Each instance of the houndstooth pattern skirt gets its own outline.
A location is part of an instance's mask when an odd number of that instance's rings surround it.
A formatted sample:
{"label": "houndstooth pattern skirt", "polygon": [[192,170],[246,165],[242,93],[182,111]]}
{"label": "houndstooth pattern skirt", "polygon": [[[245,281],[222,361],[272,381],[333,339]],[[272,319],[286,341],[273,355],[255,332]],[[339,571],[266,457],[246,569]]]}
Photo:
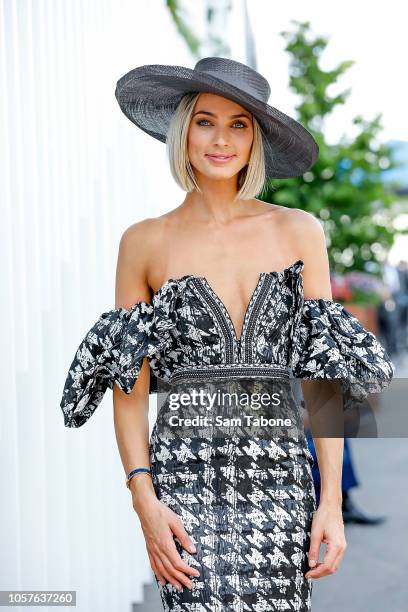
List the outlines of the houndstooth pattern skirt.
{"label": "houndstooth pattern skirt", "polygon": [[[161,585],[156,578],[164,610],[168,612],[240,612],[289,611],[305,612],[311,610],[312,581],[304,576],[307,571],[311,524],[316,505],[316,498],[312,474],[313,459],[304,435],[271,437],[247,437],[241,434],[220,437],[191,435],[187,437],[163,436],[159,418],[153,429],[150,441],[150,457],[153,483],[157,497],[179,516],[197,551],[193,555],[183,548],[177,537],[173,535],[176,547],[183,561],[200,572],[200,577],[189,576],[193,586],[192,590],[183,585],[181,593],[173,584]],[[165,403],[160,412],[162,419],[169,406]]]}

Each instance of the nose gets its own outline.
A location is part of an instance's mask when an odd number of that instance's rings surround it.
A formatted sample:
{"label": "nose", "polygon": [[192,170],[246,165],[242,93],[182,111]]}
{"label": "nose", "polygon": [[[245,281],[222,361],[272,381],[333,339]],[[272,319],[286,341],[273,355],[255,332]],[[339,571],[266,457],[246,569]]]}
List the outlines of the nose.
{"label": "nose", "polygon": [[228,126],[217,126],[214,133],[214,143],[216,143],[220,145],[228,145],[229,140],[228,139]]}

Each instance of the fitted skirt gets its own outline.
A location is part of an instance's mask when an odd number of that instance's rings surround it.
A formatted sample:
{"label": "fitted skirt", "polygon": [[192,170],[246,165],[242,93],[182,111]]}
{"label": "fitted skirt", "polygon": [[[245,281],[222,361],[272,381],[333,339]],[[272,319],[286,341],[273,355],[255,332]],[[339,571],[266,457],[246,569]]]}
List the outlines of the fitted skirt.
{"label": "fitted skirt", "polygon": [[[309,451],[298,404],[285,386],[283,406],[258,409],[254,418],[250,409],[239,407],[239,415],[247,418],[231,421],[231,411],[225,410],[225,404],[219,404],[216,412],[202,396],[194,408],[174,408],[174,395],[167,395],[159,409],[158,416],[152,432],[149,449],[153,484],[157,497],[179,516],[197,551],[192,554],[183,548],[177,537],[173,535],[176,548],[184,562],[200,571],[200,577],[188,576],[193,585],[192,590],[183,585],[181,593],[170,582],[163,586],[156,580],[164,610],[182,612],[253,612],[294,610],[304,612],[311,610],[312,580],[307,578],[311,523],[316,506],[316,497],[312,475],[313,457]],[[279,416],[293,416],[294,428],[272,427]],[[183,382],[171,388],[171,393],[181,394],[192,391]],[[211,411],[212,421],[196,421]],[[249,388],[240,380],[240,390]],[[222,415],[214,426],[216,413]],[[225,385],[231,393],[231,382]],[[253,381],[248,381],[253,394]],[[185,419],[190,417],[197,419],[189,422]],[[232,418],[238,414],[236,406]]]}

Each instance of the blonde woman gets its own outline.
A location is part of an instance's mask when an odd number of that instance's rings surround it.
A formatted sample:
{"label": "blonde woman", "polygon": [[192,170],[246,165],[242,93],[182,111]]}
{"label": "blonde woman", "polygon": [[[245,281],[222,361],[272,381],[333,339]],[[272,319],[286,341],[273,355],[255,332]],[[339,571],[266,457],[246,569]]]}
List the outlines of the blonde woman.
{"label": "blonde woman", "polygon": [[[187,194],[181,204],[158,218],[148,218],[129,227],[121,237],[117,267],[115,308],[101,315],[80,344],[67,377],[61,403],[66,427],[81,427],[95,411],[108,387],[113,389],[114,419],[117,441],[133,502],[145,536],[147,549],[165,610],[184,611],[267,610],[311,610],[312,580],[331,574],[339,568],[346,546],[341,508],[342,436],[315,439],[322,485],[318,509],[310,470],[313,462],[302,427],[297,435],[273,434],[267,428],[253,436],[241,428],[219,437],[204,428],[178,424],[178,436],[165,427],[174,411],[166,394],[149,442],[148,395],[158,391],[158,382],[168,383],[172,398],[193,387],[228,386],[257,389],[275,385],[284,390],[290,375],[301,379],[305,399],[314,402],[316,379],[343,379],[348,402],[389,384],[394,370],[384,347],[342,305],[332,300],[325,238],[320,222],[304,210],[265,203],[257,198],[267,179],[300,176],[315,164],[319,147],[310,133],[298,122],[268,104],[270,88],[263,76],[244,64],[225,58],[210,57],[200,60],[193,69],[178,66],[152,65],[138,67],[119,79],[115,95],[124,114],[143,131],[166,144],[173,178]],[[202,418],[209,407],[205,398],[195,414]],[[318,562],[320,543],[328,545],[322,562]],[[269,405],[262,414],[271,417],[280,411]],[[284,405],[297,418],[287,394]],[[354,387],[347,382],[354,378],[361,383]]]}

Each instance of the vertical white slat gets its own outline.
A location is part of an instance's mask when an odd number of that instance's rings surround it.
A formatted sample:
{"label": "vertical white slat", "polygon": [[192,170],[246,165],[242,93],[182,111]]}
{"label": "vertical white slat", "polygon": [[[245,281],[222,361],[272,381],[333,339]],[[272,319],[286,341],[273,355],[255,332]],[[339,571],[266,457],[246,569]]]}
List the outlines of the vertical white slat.
{"label": "vertical white slat", "polygon": [[[45,553],[48,539],[45,459],[46,447],[46,416],[42,399],[43,395],[42,326],[41,314],[42,302],[42,278],[39,251],[41,218],[38,202],[37,130],[36,115],[31,2],[22,3],[16,2],[15,20],[16,34],[16,44],[19,56],[17,75],[19,82],[15,98],[19,115],[20,129],[17,141],[21,166],[21,227],[19,231],[19,242],[24,241],[25,294],[23,298],[25,327],[27,334],[24,340],[27,348],[27,364],[22,364],[18,361],[15,365],[18,375],[18,434],[20,471],[19,478],[19,491],[21,523],[22,563],[21,581],[24,585],[31,581],[35,584],[46,585],[47,557]],[[25,503],[27,499],[36,499],[35,505]],[[36,478],[32,473],[35,469]]]}
{"label": "vertical white slat", "polygon": [[[15,354],[16,348],[15,341],[18,318],[15,308],[14,292],[15,260],[13,245],[13,234],[15,210],[12,195],[12,141],[10,97],[3,94],[0,98],[0,124],[2,145],[0,149],[0,179],[2,210],[2,222],[0,226],[0,244],[2,269],[3,273],[0,288],[3,322],[2,338],[3,348],[0,355],[2,378],[2,391],[7,401],[2,403],[0,414],[0,463],[2,467],[2,477],[0,481],[0,496],[2,502],[0,506],[1,532],[0,561],[0,589],[12,588],[18,584],[20,576],[21,548],[19,520],[18,480],[17,412]],[[3,1],[0,5],[0,92],[7,92],[12,85],[10,73],[13,69],[10,54],[13,47],[11,36],[11,5],[5,6]]]}

